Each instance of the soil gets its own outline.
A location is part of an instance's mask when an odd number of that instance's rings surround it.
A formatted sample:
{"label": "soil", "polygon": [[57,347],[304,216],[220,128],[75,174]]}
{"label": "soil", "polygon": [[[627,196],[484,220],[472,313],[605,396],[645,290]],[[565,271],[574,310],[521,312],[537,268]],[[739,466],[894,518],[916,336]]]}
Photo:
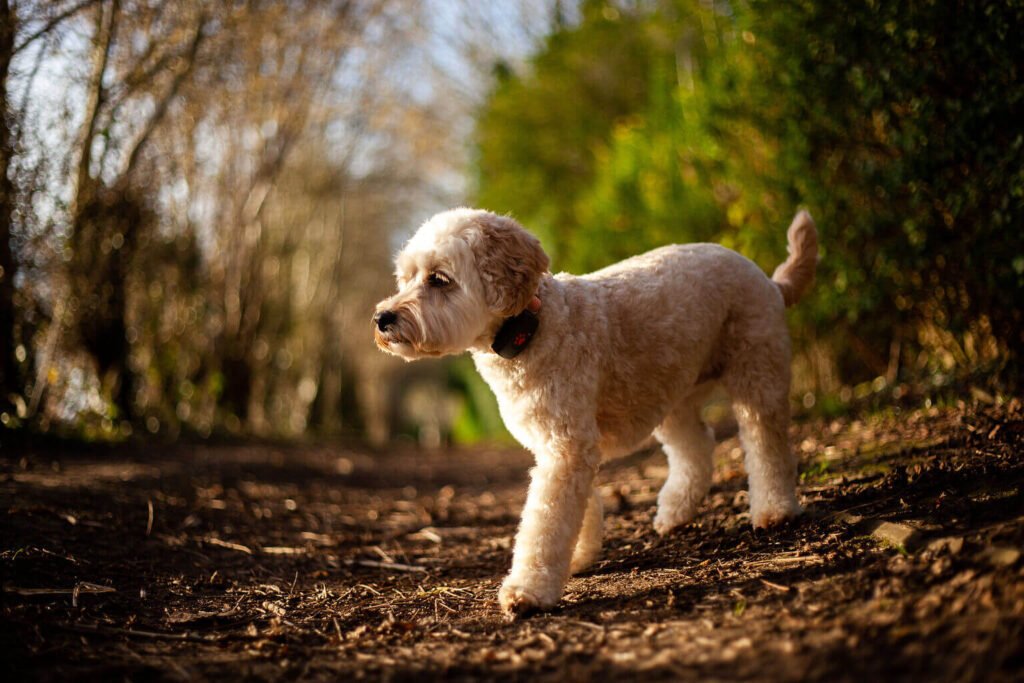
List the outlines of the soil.
{"label": "soil", "polygon": [[507,566],[531,458],[519,449],[420,451],[408,446],[376,452],[355,446],[247,444],[4,447],[0,460],[0,666],[16,679],[184,680],[191,679],[587,680],[591,679],[920,680],[1020,680],[1024,675],[1024,412],[1016,399],[999,405],[977,403],[796,424],[792,444],[801,453],[803,518],[766,533],[749,528],[741,453],[735,436],[718,444],[714,486],[696,521],[663,538],[652,531],[653,502],[666,471],[662,454],[654,449],[606,464],[599,477],[606,508],[606,543],[601,561],[570,582],[557,609],[510,623],[498,610],[494,596]]}

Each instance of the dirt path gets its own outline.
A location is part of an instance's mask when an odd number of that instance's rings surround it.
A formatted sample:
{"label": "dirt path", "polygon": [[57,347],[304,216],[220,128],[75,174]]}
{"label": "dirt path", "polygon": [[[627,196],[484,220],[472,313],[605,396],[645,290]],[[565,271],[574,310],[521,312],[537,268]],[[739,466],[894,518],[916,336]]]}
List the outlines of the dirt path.
{"label": "dirt path", "polygon": [[530,460],[522,451],[368,452],[331,447],[201,446],[1,452],[0,463],[0,665],[22,678],[171,679],[519,679],[542,680],[637,679],[1020,680],[1024,671],[1024,414],[1018,400],[999,408],[952,408],[800,425],[792,437],[803,456],[801,491],[809,514],[793,525],[770,533],[753,533],[747,525],[743,472],[735,438],[718,445],[715,484],[698,522],[662,539],[651,530],[652,502],[666,471],[659,451],[609,463],[600,474],[607,516],[605,554],[595,567],[572,580],[561,606],[549,614],[507,624],[493,599],[506,565]]}

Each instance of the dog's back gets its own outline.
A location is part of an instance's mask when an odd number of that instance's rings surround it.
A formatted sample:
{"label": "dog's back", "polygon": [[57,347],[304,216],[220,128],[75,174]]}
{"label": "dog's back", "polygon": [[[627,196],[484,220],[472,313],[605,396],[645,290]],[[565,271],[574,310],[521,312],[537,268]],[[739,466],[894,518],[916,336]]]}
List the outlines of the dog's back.
{"label": "dog's back", "polygon": [[[679,280],[686,287],[695,286],[700,289],[701,282],[690,283],[686,278],[687,273],[701,273],[705,285],[714,289],[730,288],[735,285],[745,288],[767,277],[755,264],[745,257],[720,245],[708,243],[695,243],[683,245],[668,245],[624,260],[581,277],[585,281],[604,282],[616,287],[637,279],[642,280],[640,295],[649,289],[650,275],[669,275],[668,280],[676,280],[667,271],[680,269],[682,276]],[[789,256],[774,272],[770,279],[781,296],[786,307],[794,305],[807,290],[813,280],[818,254],[818,237],[814,222],[807,210],[800,210],[794,218],[787,232]]]}
{"label": "dog's back", "polygon": [[597,417],[606,456],[629,449],[648,436],[669,408],[717,373],[716,368],[729,354],[732,326],[740,323],[786,335],[783,297],[778,288],[750,259],[714,243],[664,246],[583,276],[559,274],[551,285],[560,291],[542,292],[542,298],[556,305],[542,309],[542,334],[546,323],[557,325],[561,353],[590,358],[587,364],[597,369]]}

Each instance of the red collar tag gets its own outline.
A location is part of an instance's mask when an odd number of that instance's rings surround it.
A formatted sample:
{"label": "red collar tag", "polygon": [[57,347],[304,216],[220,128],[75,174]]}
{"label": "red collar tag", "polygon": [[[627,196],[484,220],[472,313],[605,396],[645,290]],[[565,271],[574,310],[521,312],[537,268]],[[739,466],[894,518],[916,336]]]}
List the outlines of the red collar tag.
{"label": "red collar tag", "polygon": [[514,358],[529,344],[539,325],[539,319],[536,314],[527,309],[517,315],[506,319],[496,335],[491,347],[493,351],[503,358],[510,359]]}

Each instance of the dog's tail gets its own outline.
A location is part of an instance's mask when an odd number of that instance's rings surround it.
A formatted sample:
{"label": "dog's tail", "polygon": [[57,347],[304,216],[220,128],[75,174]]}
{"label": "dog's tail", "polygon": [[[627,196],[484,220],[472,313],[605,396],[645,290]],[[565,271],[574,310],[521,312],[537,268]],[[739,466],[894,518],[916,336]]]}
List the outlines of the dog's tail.
{"label": "dog's tail", "polygon": [[814,222],[807,210],[802,210],[797,213],[787,232],[789,257],[773,272],[772,279],[782,294],[786,307],[794,305],[806,291],[813,280],[818,257],[818,239]]}

